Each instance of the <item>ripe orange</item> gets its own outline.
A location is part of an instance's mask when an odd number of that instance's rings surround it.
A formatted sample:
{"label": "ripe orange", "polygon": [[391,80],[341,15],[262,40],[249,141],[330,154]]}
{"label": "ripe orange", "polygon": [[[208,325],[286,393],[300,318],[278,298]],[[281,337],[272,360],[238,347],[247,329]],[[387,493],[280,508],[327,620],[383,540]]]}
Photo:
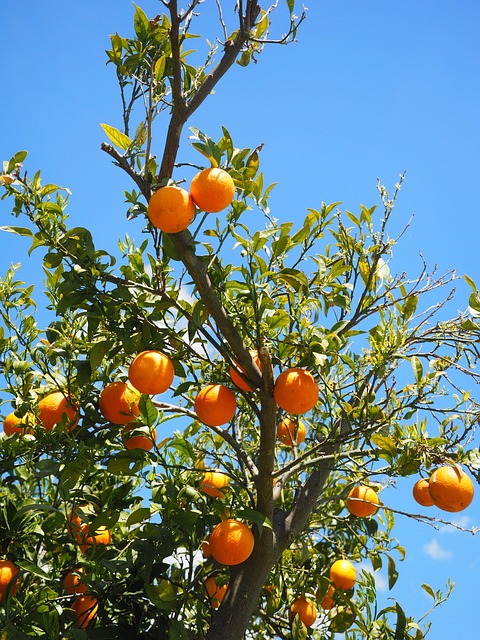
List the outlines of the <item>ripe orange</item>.
{"label": "ripe orange", "polygon": [[11,587],[9,592],[12,597],[16,594],[20,585],[20,580],[19,575],[20,571],[16,565],[8,560],[4,559],[0,561],[0,603],[5,600],[8,588]]}
{"label": "ripe orange", "polygon": [[47,431],[51,431],[55,425],[65,420],[69,431],[73,430],[78,423],[78,404],[69,398],[61,391],[57,391],[48,394],[38,401],[38,416],[40,421]]}
{"label": "ripe orange", "polygon": [[218,384],[211,384],[201,389],[195,400],[194,409],[197,416],[200,421],[209,426],[219,426],[225,424],[231,420],[235,414],[236,408],[236,400],[234,394],[225,386]]}
{"label": "ripe orange", "polygon": [[191,182],[190,190],[190,194],[193,200],[199,209],[209,213],[216,213],[228,207],[232,201],[235,193],[235,186],[232,178],[225,170],[218,168],[207,168],[195,175]]}
{"label": "ripe orange", "polygon": [[[150,431],[149,427],[134,423],[130,423],[125,426],[122,431],[122,439],[126,448],[129,450],[137,449],[141,449],[145,451],[149,451],[153,448],[156,441],[156,431],[153,427]],[[132,432],[131,436],[128,432]]]}
{"label": "ripe orange", "polygon": [[321,597],[320,605],[325,610],[330,610],[335,606],[335,602],[333,597],[335,592],[335,589],[333,585],[329,585],[328,589],[326,594],[322,597],[320,590],[318,590],[316,596],[318,601]]}
{"label": "ripe orange", "polygon": [[86,584],[81,581],[81,575],[85,575],[85,570],[82,568],[76,568],[65,575],[63,582],[64,589],[67,594],[82,594],[86,592],[88,588]]}
{"label": "ripe orange", "polygon": [[431,476],[429,482],[429,493],[435,505],[439,508],[448,512],[458,512],[467,508],[473,500],[474,492],[474,487],[472,482],[468,475],[459,467],[446,465],[435,470]]}
{"label": "ripe orange", "polygon": [[412,491],[414,500],[422,506],[429,507],[435,504],[430,494],[429,487],[429,480],[424,478],[420,478],[414,485]]}
{"label": "ripe orange", "polygon": [[205,582],[205,587],[210,598],[212,608],[217,609],[222,601],[228,586],[227,584],[219,585],[216,577],[210,576]]}
{"label": "ripe orange", "polygon": [[95,547],[98,545],[108,545],[111,541],[111,534],[109,529],[103,525],[99,526],[97,530],[90,534],[90,525],[87,524],[82,527],[80,533],[75,536],[82,552],[85,553],[88,548]]}
{"label": "ripe orange", "polygon": [[359,485],[352,488],[349,493],[346,502],[347,508],[354,516],[361,517],[368,517],[376,513],[380,501],[376,492],[371,488],[364,485]]}
{"label": "ripe orange", "polygon": [[295,440],[296,445],[300,444],[305,440],[306,434],[306,428],[302,421],[297,422],[287,417],[279,423],[277,430],[277,436],[284,445],[292,447]]}
{"label": "ripe orange", "polygon": [[[236,367],[231,366],[229,370],[230,377],[233,383],[240,389],[244,391],[252,391],[253,389],[239,374],[236,369],[240,370],[244,375],[245,373],[243,368],[238,365],[234,366]],[[261,365],[260,358],[257,351],[250,351],[253,360],[259,369],[261,370]]]}
{"label": "ripe orange", "polygon": [[74,537],[80,547],[81,551],[85,553],[87,548],[97,545],[106,545],[110,543],[111,539],[110,531],[103,525],[99,526],[96,531],[90,531],[90,521],[95,513],[91,504],[84,502],[78,505],[67,515],[67,529],[72,537]]}
{"label": "ripe orange", "polygon": [[174,377],[174,369],[173,364],[169,357],[159,351],[151,350],[139,353],[134,359],[130,365],[128,373],[128,377],[132,385],[140,392],[144,394],[153,395],[159,394],[164,392],[169,388],[173,381]]}
{"label": "ripe orange", "polygon": [[86,502],[81,502],[75,506],[73,510],[67,515],[67,529],[71,536],[75,537],[81,533],[88,525],[88,520],[93,516],[94,512],[92,505]]}
{"label": "ripe orange", "polygon": [[276,380],[274,387],[274,397],[277,405],[287,412],[294,414],[302,414],[311,410],[315,405],[318,399],[319,393],[318,385],[313,376],[309,371],[299,368],[290,368],[282,372]]}
{"label": "ripe orange", "polygon": [[356,581],[356,571],[353,565],[350,561],[343,559],[334,562],[330,569],[330,578],[336,588],[344,590],[348,590],[352,588]]}
{"label": "ripe orange", "polygon": [[228,566],[238,565],[248,559],[252,552],[254,547],[254,537],[249,527],[239,521],[232,519],[226,519],[221,522],[215,527],[210,535],[209,544],[212,555],[215,560],[221,564]]}
{"label": "ripe orange", "polygon": [[33,433],[33,427],[35,420],[34,415],[30,412],[28,412],[21,418],[14,414],[16,412],[12,412],[6,416],[3,426],[6,436],[10,436],[16,433],[24,434],[26,433],[30,434]]}
{"label": "ripe orange", "polygon": [[98,607],[98,600],[95,596],[89,595],[80,595],[82,596],[77,596],[71,606],[76,623],[81,629],[86,629],[92,626],[97,617]]}
{"label": "ripe orange", "polygon": [[292,621],[296,614],[307,628],[313,625],[317,617],[317,610],[314,602],[310,599],[300,595],[292,604],[290,608],[289,616]]}
{"label": "ripe orange", "polygon": [[194,203],[189,193],[185,190],[175,185],[168,185],[157,190],[152,196],[148,205],[148,215],[150,220],[153,225],[162,231],[168,233],[177,233],[186,229],[194,219],[195,211]]}
{"label": "ripe orange", "polygon": [[199,488],[208,495],[215,498],[221,498],[224,496],[225,492],[229,485],[229,477],[224,473],[220,471],[209,471],[205,473]]}
{"label": "ripe orange", "polygon": [[138,404],[141,395],[140,392],[128,383],[122,381],[118,381],[107,384],[105,388],[101,391],[99,399],[99,408],[104,417],[110,422],[114,424],[127,424],[140,414]]}

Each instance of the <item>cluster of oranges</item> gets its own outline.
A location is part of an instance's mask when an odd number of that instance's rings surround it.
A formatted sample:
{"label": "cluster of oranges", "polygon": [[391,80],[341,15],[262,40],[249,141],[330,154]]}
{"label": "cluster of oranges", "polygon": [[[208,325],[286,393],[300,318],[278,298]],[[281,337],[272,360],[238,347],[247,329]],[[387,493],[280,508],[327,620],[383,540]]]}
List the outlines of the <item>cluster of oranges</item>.
{"label": "cluster of oranges", "polygon": [[[316,599],[320,601],[321,607],[325,610],[331,610],[335,605],[334,596],[335,590],[348,591],[354,587],[357,578],[355,568],[351,562],[345,559],[338,559],[331,565],[329,574],[330,584],[326,593],[317,590]],[[301,595],[294,600],[290,607],[289,616],[292,621],[297,615],[307,628],[313,625],[317,617],[317,607],[313,599]]]}
{"label": "cluster of oranges", "polygon": [[66,574],[63,581],[64,590],[69,595],[74,595],[71,607],[76,624],[82,629],[86,629],[92,625],[96,619],[99,605],[97,596],[87,593],[88,587],[83,580],[86,576],[86,572],[83,568],[77,567]]}
{"label": "cluster of oranges", "polygon": [[457,465],[445,465],[436,469],[432,474],[429,479],[423,478],[418,480],[413,487],[413,496],[417,503],[425,507],[436,506],[440,509],[452,513],[459,512],[467,508],[473,500],[474,494],[474,486],[468,475]]}
{"label": "cluster of oranges", "polygon": [[[170,386],[174,377],[174,367],[169,357],[159,351],[149,350],[137,355],[130,365],[128,373],[129,382],[118,381],[107,384],[99,395],[99,407],[102,414],[112,424],[123,425],[122,438],[127,449],[140,448],[149,451],[154,445],[156,435],[154,429],[150,430],[134,421],[140,413],[139,402],[142,394],[154,395],[165,392]],[[79,419],[79,407],[77,402],[62,391],[53,391],[38,401],[36,417],[31,411],[21,417],[12,412],[4,420],[4,431],[6,435],[33,433],[37,422],[50,432],[57,424],[64,424],[67,430],[72,431],[77,426]]]}
{"label": "cluster of oranges", "polygon": [[172,234],[184,231],[192,222],[195,216],[195,207],[207,213],[216,213],[231,205],[235,192],[235,185],[229,173],[219,168],[209,168],[201,171],[192,178],[189,192],[176,185],[169,185],[159,188],[152,196],[148,205],[148,217],[154,226],[164,232]]}
{"label": "cluster of oranges", "polygon": [[[318,383],[309,371],[301,368],[294,367],[284,370],[277,378],[274,385],[274,398],[278,406],[285,411],[293,415],[301,415],[311,410],[317,402],[319,395]],[[208,385],[202,388],[197,395],[194,402],[194,408],[197,418],[208,426],[215,427],[227,424],[235,415],[237,404],[235,395],[226,385],[216,383]],[[298,422],[286,417],[278,426],[277,436],[284,445],[291,446],[295,443],[300,444],[306,437],[306,428],[302,422]],[[245,378],[245,371],[240,367],[232,367],[230,369],[230,377],[235,386],[246,392],[250,392],[254,389]],[[255,364],[261,369],[260,359],[257,352],[251,352]]]}

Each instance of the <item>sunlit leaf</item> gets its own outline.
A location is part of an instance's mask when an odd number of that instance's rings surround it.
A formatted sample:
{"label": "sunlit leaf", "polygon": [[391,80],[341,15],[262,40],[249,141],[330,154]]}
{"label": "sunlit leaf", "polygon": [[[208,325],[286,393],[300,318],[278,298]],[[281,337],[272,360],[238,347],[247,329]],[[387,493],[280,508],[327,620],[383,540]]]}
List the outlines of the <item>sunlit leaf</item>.
{"label": "sunlit leaf", "polygon": [[131,139],[123,133],[114,127],[106,124],[101,123],[100,127],[101,126],[104,130],[111,142],[117,146],[121,149],[125,150],[133,144]]}

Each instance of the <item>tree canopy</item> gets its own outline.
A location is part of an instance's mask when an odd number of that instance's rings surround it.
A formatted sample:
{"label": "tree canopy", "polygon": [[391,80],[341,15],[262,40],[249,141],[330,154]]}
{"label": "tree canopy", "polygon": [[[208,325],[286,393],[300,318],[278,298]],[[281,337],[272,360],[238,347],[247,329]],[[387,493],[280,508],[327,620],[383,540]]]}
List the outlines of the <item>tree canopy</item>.
{"label": "tree canopy", "polygon": [[[203,53],[194,29],[205,8],[201,1],[161,0],[163,13],[149,18],[136,4],[131,35],[112,35],[107,60],[119,83],[122,128],[102,123],[107,139],[101,149],[128,177],[126,215],[116,257],[99,246],[93,229],[68,226],[69,191],[28,170],[26,150],[4,162],[0,183],[15,220],[1,230],[22,236],[42,256],[49,325],[43,328],[36,322],[34,292],[13,265],[0,280],[0,359],[2,363],[4,434],[0,441],[1,486],[0,533],[0,619],[4,638],[134,638],[151,639],[334,638],[423,639],[429,623],[413,620],[395,599],[394,587],[405,550],[394,536],[395,510],[382,500],[382,489],[401,476],[425,479],[408,516],[431,523],[439,520],[424,511],[428,502],[451,514],[466,508],[473,498],[471,475],[478,479],[478,451],[471,444],[480,409],[470,390],[478,380],[480,298],[474,281],[467,311],[448,316],[456,273],[437,274],[425,265],[419,274],[395,273],[392,256],[402,235],[391,237],[389,227],[404,176],[391,189],[378,182],[378,203],[343,212],[338,201],[308,210],[301,225],[279,218],[268,207],[273,185],[264,184],[259,140],[239,149],[225,126],[219,139],[195,127],[195,112],[234,63],[246,68],[260,60],[264,47],[293,42],[306,14],[295,15],[294,1],[275,2],[267,11],[254,0],[216,4],[217,30]],[[368,559],[374,571],[386,566],[393,604],[378,608],[374,575],[357,565]],[[145,222],[141,240],[128,236],[128,219]],[[434,607],[446,596],[424,584]],[[190,149],[183,149],[187,124],[190,128]],[[179,147],[189,162],[178,161]]]}

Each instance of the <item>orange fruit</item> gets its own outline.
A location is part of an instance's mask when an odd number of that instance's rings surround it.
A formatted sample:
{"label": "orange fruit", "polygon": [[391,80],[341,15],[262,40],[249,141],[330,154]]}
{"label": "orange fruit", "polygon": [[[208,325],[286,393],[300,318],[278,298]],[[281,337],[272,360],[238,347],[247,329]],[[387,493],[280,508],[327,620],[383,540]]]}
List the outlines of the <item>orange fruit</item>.
{"label": "orange fruit", "polygon": [[141,395],[140,392],[128,383],[122,381],[118,381],[107,384],[101,392],[99,399],[99,408],[104,417],[110,422],[114,424],[127,424],[140,414],[138,404]]}
{"label": "orange fruit", "polygon": [[274,397],[278,406],[289,413],[296,414],[302,414],[311,410],[315,405],[318,399],[319,393],[318,385],[313,376],[309,371],[299,368],[290,368],[282,372],[275,381],[274,390]]}
{"label": "orange fruit", "polygon": [[468,475],[459,467],[446,465],[439,468],[434,471],[429,480],[429,493],[435,505],[442,510],[449,512],[458,512],[467,508],[473,500],[474,492],[474,487],[472,482]]}
{"label": "orange fruit", "polygon": [[76,623],[80,629],[87,629],[93,624],[96,619],[98,610],[98,600],[95,596],[89,595],[76,596],[71,606]]}
{"label": "orange fruit", "polygon": [[228,566],[238,565],[248,559],[252,552],[254,547],[254,537],[249,527],[239,521],[232,519],[226,519],[221,522],[215,527],[210,535],[209,544],[211,553],[214,559],[221,564]]}
{"label": "orange fruit", "polygon": [[235,186],[232,178],[225,170],[218,168],[208,168],[197,173],[191,181],[190,194],[193,200],[199,209],[209,213],[216,213],[228,207],[232,201],[235,193]]}
{"label": "orange fruit", "polygon": [[[150,431],[149,427],[134,423],[130,423],[125,426],[122,431],[122,439],[126,448],[129,450],[137,449],[141,449],[145,451],[149,451],[153,448],[156,441],[156,431],[153,427]],[[131,436],[128,432],[132,432]]]}
{"label": "orange fruit", "polygon": [[435,504],[430,494],[429,487],[429,480],[424,478],[420,478],[414,485],[412,491],[414,500],[422,506],[427,507],[433,506]]}
{"label": "orange fruit", "polygon": [[359,485],[352,488],[349,493],[346,502],[347,508],[354,516],[361,517],[368,517],[376,513],[380,501],[376,492],[371,488],[364,485]]}
{"label": "orange fruit", "polygon": [[210,598],[212,608],[217,609],[222,601],[228,586],[227,584],[219,585],[216,577],[210,576],[205,582],[205,587]]}
{"label": "orange fruit", "polygon": [[300,444],[305,440],[306,434],[306,428],[302,421],[297,422],[287,417],[279,423],[277,430],[277,436],[284,445],[292,447],[295,440],[296,445]]}
{"label": "orange fruit", "polygon": [[205,473],[199,488],[208,495],[215,498],[222,498],[229,485],[229,477],[224,473],[220,471],[209,471]]}
{"label": "orange fruit", "polygon": [[201,389],[196,398],[194,404],[194,409],[197,416],[200,421],[209,426],[219,426],[227,423],[234,417],[236,409],[236,400],[234,394],[225,386],[218,384],[211,384]]}
{"label": "orange fruit", "polygon": [[30,412],[28,412],[21,418],[16,415],[15,412],[12,412],[6,416],[3,426],[6,436],[10,436],[16,433],[24,434],[27,433],[31,434],[33,431],[32,426],[34,425],[35,419],[34,415]]}
{"label": "orange fruit", "polygon": [[85,553],[87,549],[99,545],[108,545],[111,541],[111,534],[109,529],[103,525],[99,526],[98,529],[91,534],[90,531],[90,525],[87,525],[82,528],[80,532],[76,537],[78,543],[82,552]]}
{"label": "orange fruit", "polygon": [[81,581],[81,575],[85,575],[85,570],[82,568],[76,568],[65,575],[63,582],[64,589],[67,594],[82,594],[86,592],[88,588],[86,584]]}
{"label": "orange fruit", "polygon": [[292,604],[290,608],[289,616],[292,621],[296,614],[307,628],[313,625],[317,617],[317,610],[314,602],[310,599],[300,595]]}
{"label": "orange fruit", "polygon": [[0,602],[4,601],[6,597],[7,591],[10,588],[9,594],[13,597],[16,593],[20,585],[20,578],[15,576],[19,576],[20,571],[16,565],[8,560],[4,559],[0,561]]}
{"label": "orange fruit", "polygon": [[352,588],[356,581],[356,571],[353,565],[350,561],[343,559],[334,562],[330,569],[330,578],[336,588],[344,590],[348,590]]}
{"label": "orange fruit", "polygon": [[168,185],[157,190],[152,196],[148,205],[148,216],[152,224],[157,228],[166,233],[177,233],[183,231],[190,225],[194,218],[195,214],[195,208],[194,203],[189,193],[185,190],[175,185]]}
{"label": "orange fruit", "polygon": [[38,418],[47,431],[51,431],[56,424],[65,421],[69,431],[73,430],[78,423],[78,404],[65,396],[63,392],[59,391],[55,391],[44,396],[38,403]]}
{"label": "orange fruit", "polygon": [[83,502],[76,505],[72,511],[67,515],[67,529],[71,536],[75,537],[81,533],[88,525],[89,518],[94,514],[94,510],[92,506],[86,502]]}
{"label": "orange fruit", "polygon": [[318,601],[321,599],[320,603],[322,608],[325,610],[330,610],[335,606],[335,602],[333,597],[335,592],[335,589],[333,585],[329,585],[328,589],[326,594],[322,597],[320,590],[318,590],[316,596]]}
{"label": "orange fruit", "polygon": [[[230,377],[233,383],[240,389],[244,391],[252,391],[253,387],[248,384],[239,374],[237,371],[237,369],[241,371],[244,375],[245,373],[243,368],[238,365],[230,366],[229,373]],[[260,358],[257,351],[250,351],[253,360],[259,369],[261,370],[261,365]]]}
{"label": "orange fruit", "polygon": [[130,365],[128,372],[128,377],[132,385],[140,392],[144,394],[153,395],[159,394],[164,392],[169,388],[173,381],[174,377],[174,369],[173,364],[169,357],[159,351],[151,350],[139,353],[134,359]]}

